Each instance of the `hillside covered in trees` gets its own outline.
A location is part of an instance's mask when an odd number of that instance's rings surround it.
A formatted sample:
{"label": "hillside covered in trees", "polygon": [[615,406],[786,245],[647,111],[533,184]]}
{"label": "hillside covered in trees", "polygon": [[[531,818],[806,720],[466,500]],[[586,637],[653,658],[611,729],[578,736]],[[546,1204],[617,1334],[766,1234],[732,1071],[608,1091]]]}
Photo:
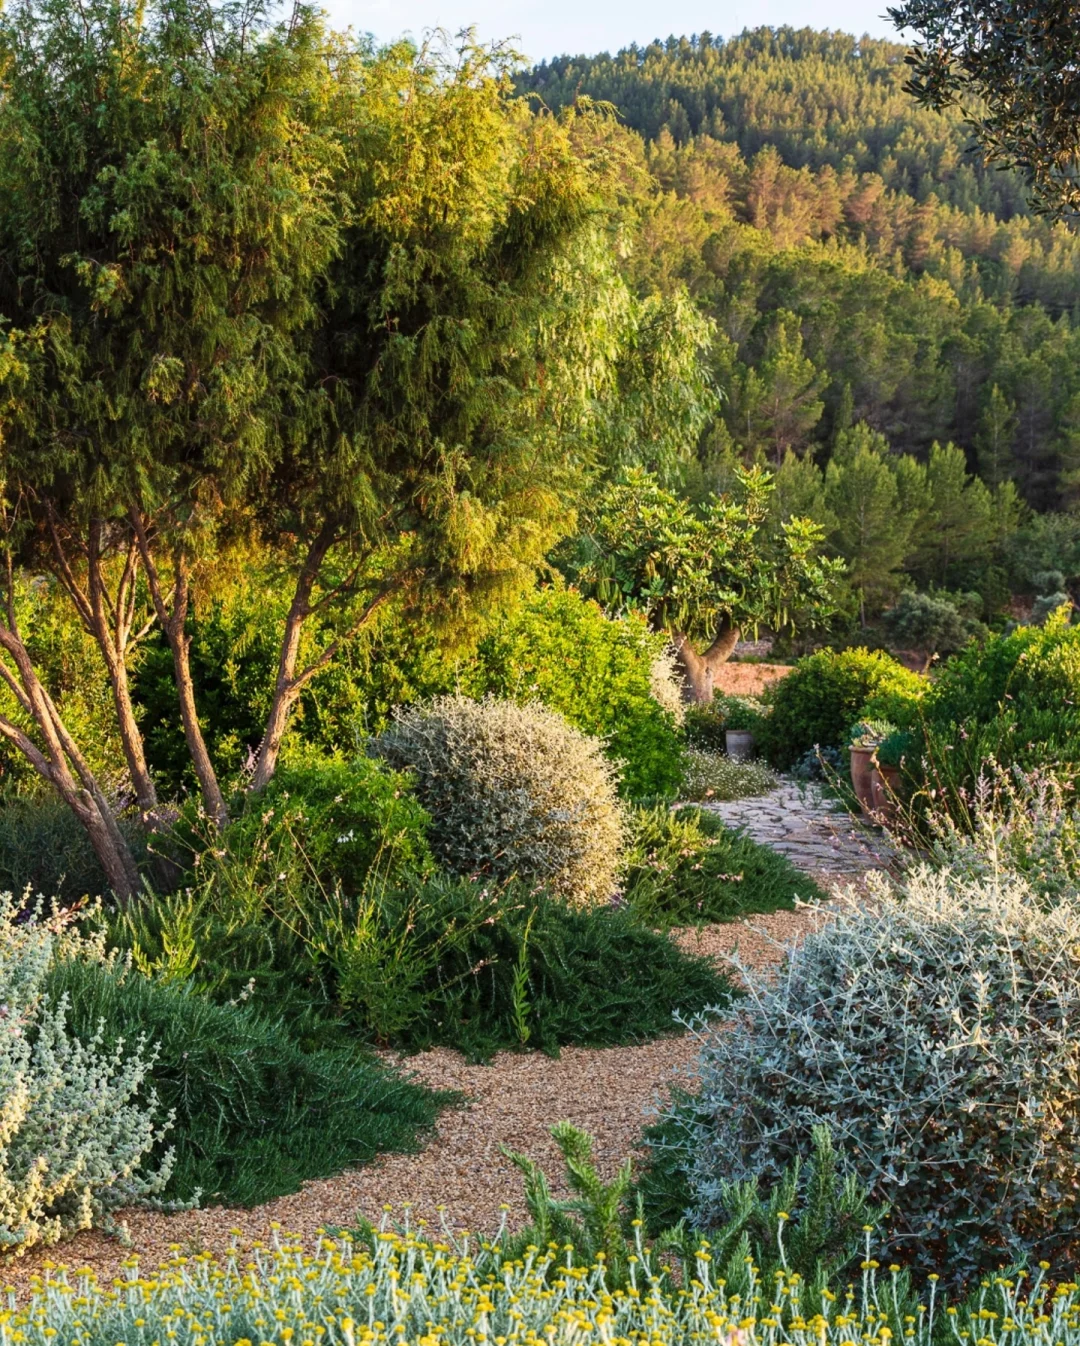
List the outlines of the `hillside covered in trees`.
{"label": "hillside covered in trees", "polygon": [[[737,458],[763,460],[780,469],[777,497],[832,523],[833,544],[853,569],[872,576],[884,602],[904,569],[920,584],[1022,590],[1040,568],[1072,570],[1073,507],[1080,499],[1080,240],[1066,227],[1030,213],[1020,177],[985,164],[959,115],[920,108],[903,87],[909,74],[901,44],[809,31],[759,29],[725,42],[703,34],[592,57],[565,57],[533,68],[517,84],[555,111],[583,99],[614,105],[624,157],[626,268],[642,291],[685,289],[715,326],[710,366],[723,409],[698,450],[709,485]],[[953,504],[919,516],[903,477],[919,467],[924,495],[936,476],[952,480]],[[943,528],[955,531],[951,557],[928,562]],[[868,529],[878,541],[861,559],[857,534]],[[868,495],[846,500],[860,475]]]}

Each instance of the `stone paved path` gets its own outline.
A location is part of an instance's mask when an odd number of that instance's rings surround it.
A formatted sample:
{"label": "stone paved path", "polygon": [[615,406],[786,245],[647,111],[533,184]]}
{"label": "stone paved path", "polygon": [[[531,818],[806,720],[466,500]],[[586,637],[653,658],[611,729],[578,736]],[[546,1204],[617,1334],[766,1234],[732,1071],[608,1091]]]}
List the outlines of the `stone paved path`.
{"label": "stone paved path", "polygon": [[795,865],[819,878],[855,879],[872,869],[893,869],[897,858],[895,849],[881,830],[851,816],[818,786],[787,781],[765,796],[699,805],[733,827],[742,827],[754,839],[787,856]]}

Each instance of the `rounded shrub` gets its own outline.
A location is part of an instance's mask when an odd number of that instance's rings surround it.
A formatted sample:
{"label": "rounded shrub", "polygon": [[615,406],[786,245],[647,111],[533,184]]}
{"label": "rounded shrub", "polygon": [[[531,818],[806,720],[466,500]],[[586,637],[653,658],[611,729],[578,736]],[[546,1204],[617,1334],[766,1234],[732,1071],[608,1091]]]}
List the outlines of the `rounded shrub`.
{"label": "rounded shrub", "polygon": [[523,702],[538,701],[564,715],[577,728],[604,741],[606,753],[620,768],[620,793],[631,799],[676,796],[683,779],[679,729],[681,715],[679,692],[666,651],[666,638],[651,631],[641,617],[608,618],[597,604],[568,589],[544,589],[535,595],[494,634],[481,643],[473,669],[465,671],[469,690]]}
{"label": "rounded shrub", "polygon": [[757,729],[757,744],[772,765],[786,770],[816,747],[824,749],[844,746],[848,729],[859,716],[868,700],[889,692],[918,698],[925,686],[925,680],[882,652],[859,648],[842,651],[822,650],[799,661],[791,672],[765,693],[772,710]]}
{"label": "rounded shrub", "polygon": [[793,1157],[807,1152],[814,1126],[827,1125],[853,1174],[891,1211],[883,1232],[887,1254],[928,1270],[947,1260],[958,1280],[1017,1259],[1051,1259],[1073,1245],[1080,1202],[1080,1039],[1074,1030],[1080,1010],[1080,907],[1070,903],[1045,911],[1022,880],[973,882],[923,868],[910,876],[901,891],[880,883],[870,909],[845,909],[791,952],[787,972],[779,979],[739,966],[750,993],[737,1009],[734,1023],[706,1030],[700,1064],[701,1089],[685,1150],[697,1215],[704,1227],[722,1222],[725,1186],[732,1180],[778,1176]]}
{"label": "rounded shrub", "polygon": [[1060,780],[1073,782],[1080,774],[1080,627],[1072,626],[1064,612],[1040,627],[1020,627],[1008,634],[992,636],[982,645],[970,647],[944,665],[922,704],[923,752],[939,793],[951,799],[973,788],[989,758],[1001,766],[1029,769],[1052,764]]}
{"label": "rounded shrub", "polygon": [[430,845],[437,858],[454,874],[484,874],[496,879],[518,878],[544,885],[569,901],[587,904],[608,900],[616,888],[623,844],[623,822],[617,798],[615,769],[603,756],[600,743],[569,724],[560,714],[537,704],[522,705],[490,697],[477,701],[457,695],[439,698],[427,706],[399,708],[392,725],[372,742],[372,750],[395,768],[412,771],[418,797],[431,815]]}

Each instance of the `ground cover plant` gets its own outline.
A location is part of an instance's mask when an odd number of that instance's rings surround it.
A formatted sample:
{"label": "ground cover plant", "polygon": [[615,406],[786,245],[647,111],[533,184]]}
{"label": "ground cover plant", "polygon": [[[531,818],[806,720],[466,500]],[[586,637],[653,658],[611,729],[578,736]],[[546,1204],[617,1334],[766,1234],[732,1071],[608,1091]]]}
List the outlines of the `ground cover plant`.
{"label": "ground cover plant", "polygon": [[132,1260],[112,1287],[100,1284],[93,1275],[47,1270],[26,1305],[8,1312],[1,1327],[15,1340],[37,1346],[57,1341],[104,1346],[170,1333],[179,1346],[224,1346],[228,1343],[318,1340],[338,1346],[370,1346],[382,1340],[444,1341],[450,1346],[465,1346],[479,1338],[523,1346],[544,1342],[572,1346],[586,1331],[600,1339],[676,1346],[688,1340],[729,1340],[741,1332],[766,1346],[838,1346],[852,1340],[878,1346],[900,1339],[922,1346],[956,1337],[1031,1346],[1075,1346],[1080,1339],[1080,1309],[1074,1282],[1052,1285],[1043,1269],[1030,1277],[995,1277],[955,1323],[938,1293],[916,1307],[899,1288],[897,1272],[876,1275],[877,1263],[867,1255],[868,1269],[856,1285],[836,1284],[817,1313],[810,1307],[802,1278],[781,1270],[769,1286],[752,1267],[753,1294],[742,1296],[726,1285],[706,1243],[689,1260],[681,1286],[672,1284],[661,1261],[642,1244],[626,1288],[611,1285],[605,1259],[575,1270],[560,1247],[532,1248],[510,1261],[500,1237],[461,1240],[387,1231],[372,1239],[325,1235],[313,1246],[276,1232],[269,1243],[217,1260],[208,1254],[176,1258],[151,1274]]}
{"label": "ground cover plant", "polygon": [[616,1045],[675,1031],[674,1012],[724,1002],[730,994],[726,980],[708,961],[687,955],[628,910],[611,904],[583,909],[521,883],[497,884],[439,874],[391,885],[376,884],[356,898],[325,891],[298,856],[282,881],[263,886],[228,858],[209,857],[201,883],[113,924],[113,938],[132,950],[137,964],[159,978],[188,981],[220,1003],[244,997],[268,1014],[286,1017],[292,1035],[306,1047],[339,1045],[343,1029],[359,1040],[416,1049],[438,1044],[458,1047],[476,1059],[501,1048],[531,1047],[553,1052],[567,1044]]}
{"label": "ground cover plant", "polygon": [[706,1031],[700,1063],[701,1084],[683,1153],[697,1224],[706,1229],[724,1217],[726,1184],[735,1179],[775,1178],[804,1147],[815,1125],[828,1125],[846,1162],[875,1199],[891,1206],[880,1236],[887,1255],[930,1272],[947,1257],[950,1274],[962,1281],[1003,1264],[1067,1256],[1073,1240],[1080,1141],[1074,1097],[1078,1047],[1069,1025],[1080,1010],[1080,915],[1072,902],[1046,909],[1021,879],[1006,875],[980,882],[925,868],[910,874],[900,891],[880,885],[866,908],[844,911],[793,949],[785,975],[773,980],[742,967],[749,996],[736,1007],[733,1026]]}
{"label": "ground cover plant", "polygon": [[304,1046],[282,1021],[258,1013],[248,1004],[219,1004],[185,984],[151,980],[117,959],[106,962],[65,956],[56,961],[43,982],[50,997],[64,1000],[69,1031],[80,1039],[98,1040],[105,1051],[142,1040],[155,1045],[147,1076],[158,1101],[158,1115],[173,1118],[164,1142],[173,1157],[164,1196],[184,1201],[198,1198],[203,1204],[252,1205],[298,1189],[304,1181],[365,1163],[382,1152],[414,1148],[446,1100],[383,1066],[354,1042],[320,1047]]}
{"label": "ground cover plant", "polygon": [[631,850],[623,884],[624,900],[642,923],[659,928],[731,920],[746,914],[792,908],[797,901],[823,901],[825,896],[817,884],[782,855],[757,843],[741,831],[727,827],[708,811],[684,807],[674,811],[661,807],[637,809],[630,817]]}

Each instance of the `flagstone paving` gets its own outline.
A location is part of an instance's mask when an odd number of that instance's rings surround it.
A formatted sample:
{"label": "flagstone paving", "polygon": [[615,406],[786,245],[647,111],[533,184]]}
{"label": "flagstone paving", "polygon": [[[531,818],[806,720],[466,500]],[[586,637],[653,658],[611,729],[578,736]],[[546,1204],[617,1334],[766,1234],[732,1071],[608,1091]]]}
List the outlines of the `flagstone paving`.
{"label": "flagstone paving", "polygon": [[781,853],[806,872],[834,881],[855,879],[872,870],[895,870],[899,858],[896,849],[881,829],[851,815],[817,784],[786,781],[766,795],[727,802],[704,803],[701,807],[719,816],[727,826],[743,828],[751,838]]}

